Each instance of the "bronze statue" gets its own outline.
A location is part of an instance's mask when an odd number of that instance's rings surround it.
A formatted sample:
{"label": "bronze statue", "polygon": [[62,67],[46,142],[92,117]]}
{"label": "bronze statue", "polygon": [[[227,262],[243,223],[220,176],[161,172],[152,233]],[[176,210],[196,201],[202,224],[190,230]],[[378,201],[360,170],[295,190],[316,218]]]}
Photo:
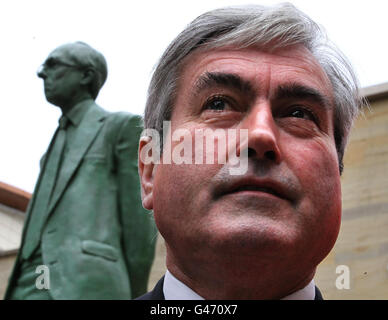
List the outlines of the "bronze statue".
{"label": "bronze statue", "polygon": [[[149,273],[154,255],[156,233],[152,217],[142,208],[137,167],[137,154],[139,137],[142,130],[141,117],[123,112],[111,113],[104,110],[94,102],[107,77],[107,65],[103,55],[82,41],[60,46],[51,53],[38,71],[38,77],[43,79],[46,98],[49,102],[61,108],[62,114],[59,126],[41,162],[41,171],[27,211],[27,217],[23,231],[21,247],[10,279],[5,299],[131,299],[146,292]],[[49,274],[49,286],[39,288],[38,269],[42,265]]]}

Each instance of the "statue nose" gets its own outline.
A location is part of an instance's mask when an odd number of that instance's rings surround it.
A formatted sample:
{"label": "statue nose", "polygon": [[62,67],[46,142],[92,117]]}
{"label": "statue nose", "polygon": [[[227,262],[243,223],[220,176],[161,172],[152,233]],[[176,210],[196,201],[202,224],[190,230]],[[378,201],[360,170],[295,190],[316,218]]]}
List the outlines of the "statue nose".
{"label": "statue nose", "polygon": [[48,76],[47,75],[45,72],[44,68],[42,67],[38,69],[37,74],[38,77],[44,79]]}

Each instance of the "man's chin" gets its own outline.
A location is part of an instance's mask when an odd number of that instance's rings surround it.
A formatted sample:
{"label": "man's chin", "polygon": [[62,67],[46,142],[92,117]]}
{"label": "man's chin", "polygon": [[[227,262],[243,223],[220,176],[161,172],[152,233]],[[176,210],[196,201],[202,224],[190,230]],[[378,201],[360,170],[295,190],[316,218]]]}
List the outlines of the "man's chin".
{"label": "man's chin", "polygon": [[59,104],[58,100],[54,98],[49,95],[46,95],[46,98],[47,102],[48,102],[53,105],[59,107],[60,104]]}
{"label": "man's chin", "polygon": [[232,222],[240,221],[242,223],[249,221],[250,225],[254,225],[272,221],[281,222],[287,220],[292,220],[300,215],[295,206],[291,201],[271,195],[262,194],[258,195],[253,193],[237,193],[235,194],[229,194],[219,198],[212,208],[214,218],[224,217],[226,219],[231,219]]}
{"label": "man's chin", "polygon": [[255,216],[247,214],[246,216],[223,218],[219,222],[213,221],[212,226],[219,225],[214,228],[209,228],[210,233],[206,236],[210,238],[208,242],[214,245],[214,250],[220,250],[229,251],[233,254],[261,255],[265,253],[272,255],[278,255],[282,253],[286,253],[295,248],[297,243],[304,244],[303,236],[300,232],[295,221],[276,219],[270,216]]}

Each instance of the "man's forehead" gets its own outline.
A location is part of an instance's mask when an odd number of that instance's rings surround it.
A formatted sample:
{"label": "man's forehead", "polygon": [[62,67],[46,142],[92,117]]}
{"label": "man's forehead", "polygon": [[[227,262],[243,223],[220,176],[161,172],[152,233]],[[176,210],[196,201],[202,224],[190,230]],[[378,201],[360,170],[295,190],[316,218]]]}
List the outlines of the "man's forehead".
{"label": "man's forehead", "polygon": [[67,61],[71,62],[74,61],[74,56],[79,56],[85,53],[88,49],[86,46],[79,44],[75,43],[71,43],[69,44],[65,44],[58,47],[52,51],[49,55],[47,59],[50,58],[57,58],[64,59],[65,63]]}
{"label": "man's forehead", "polygon": [[331,83],[325,71],[308,49],[303,46],[296,46],[288,48],[280,49],[273,52],[254,47],[244,48],[240,49],[231,47],[225,47],[213,49],[198,49],[185,58],[182,64],[181,72],[182,80],[188,81],[195,87],[199,79],[209,72],[221,72],[232,74],[238,74],[242,71],[245,75],[253,77],[259,80],[265,64],[271,65],[278,69],[283,75],[284,81],[293,81],[296,77],[301,83],[308,82],[315,85],[315,87],[323,89],[328,96],[332,96],[332,88]]}
{"label": "man's forehead", "polygon": [[71,47],[68,45],[64,45],[55,49],[51,52],[47,58],[47,60],[51,58],[59,58],[67,60],[71,60],[72,56],[71,51],[72,53]]}
{"label": "man's forehead", "polygon": [[276,60],[279,63],[284,63],[284,65],[296,66],[309,65],[323,71],[319,63],[310,51],[302,45],[279,49],[275,51],[271,51],[255,47],[237,48],[232,46],[209,49],[197,49],[184,58],[182,62],[183,70],[194,66],[196,68],[214,63],[222,63],[225,59],[227,64],[229,63],[228,59],[236,61],[240,60],[243,61],[250,61],[258,64]]}

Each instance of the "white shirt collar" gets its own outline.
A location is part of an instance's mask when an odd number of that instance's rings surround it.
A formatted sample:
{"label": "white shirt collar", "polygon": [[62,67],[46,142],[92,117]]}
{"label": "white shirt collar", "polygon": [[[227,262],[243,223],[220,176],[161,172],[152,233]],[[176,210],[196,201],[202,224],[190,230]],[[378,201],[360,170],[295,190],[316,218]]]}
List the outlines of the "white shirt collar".
{"label": "white shirt collar", "polygon": [[314,300],[315,298],[315,284],[313,278],[307,285],[307,286],[297,291],[296,291],[289,295],[281,299],[282,300]]}
{"label": "white shirt collar", "polygon": [[[164,280],[163,289],[164,296],[166,300],[205,300],[191,289],[175,277],[167,270],[165,276]],[[315,300],[315,287],[314,280],[310,280],[312,281],[305,287],[285,297],[281,300]]]}
{"label": "white shirt collar", "polygon": [[165,275],[163,287],[163,291],[165,300],[205,300],[182,282],[176,278],[167,270]]}

